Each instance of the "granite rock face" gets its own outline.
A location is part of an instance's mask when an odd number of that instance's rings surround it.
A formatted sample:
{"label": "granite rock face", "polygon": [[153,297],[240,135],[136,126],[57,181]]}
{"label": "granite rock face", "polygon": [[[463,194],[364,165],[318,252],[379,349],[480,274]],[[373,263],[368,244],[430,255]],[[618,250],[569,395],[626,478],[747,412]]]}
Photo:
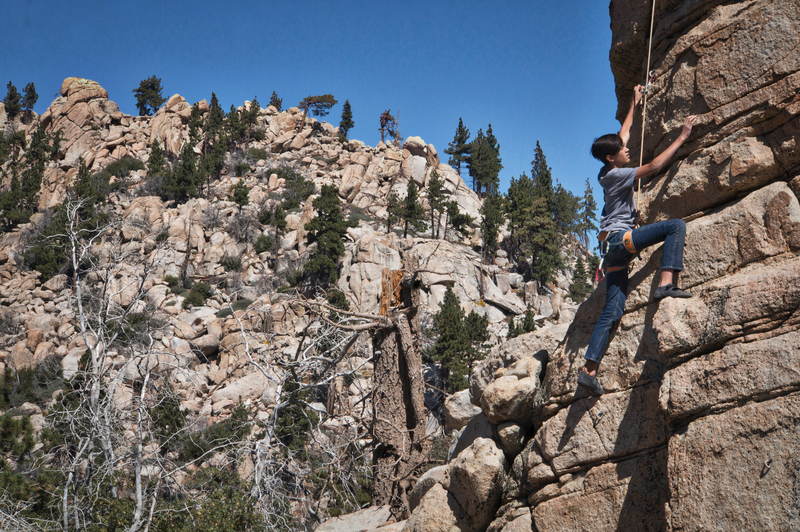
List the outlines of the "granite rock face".
{"label": "granite rock face", "polygon": [[[797,406],[800,312],[799,207],[795,182],[800,170],[797,148],[800,101],[799,5],[792,0],[723,2],[688,0],[658,2],[653,42],[654,87],[648,96],[644,157],[646,163],[673,141],[685,116],[698,113],[698,126],[666,170],[643,184],[639,206],[642,224],[678,217],[688,222],[682,285],[694,294],[693,299],[650,302],[661,257],[660,246],[644,251],[632,266],[627,307],[601,366],[600,378],[609,393],[596,399],[575,394],[576,376],[605,295],[602,286],[581,306],[564,340],[547,364],[542,426],[534,436],[546,464],[551,465],[559,480],[529,495],[534,525],[539,532],[562,530],[795,530],[800,508],[793,495],[797,467],[788,450],[797,447],[795,420]],[[645,67],[650,5],[614,0],[611,5],[613,39],[611,58],[622,113],[629,104],[632,86],[641,81]],[[636,122],[629,147],[634,155],[639,152],[641,121]]]}

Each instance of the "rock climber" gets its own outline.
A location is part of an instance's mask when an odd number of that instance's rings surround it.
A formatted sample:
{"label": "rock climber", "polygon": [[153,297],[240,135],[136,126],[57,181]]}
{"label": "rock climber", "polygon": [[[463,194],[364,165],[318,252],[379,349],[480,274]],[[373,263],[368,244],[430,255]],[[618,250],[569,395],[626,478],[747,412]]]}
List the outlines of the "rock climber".
{"label": "rock climber", "polygon": [[592,395],[601,395],[605,392],[597,377],[597,370],[608,345],[610,333],[622,317],[627,296],[628,266],[638,251],[664,241],[659,283],[654,295],[654,301],[669,297],[688,298],[691,294],[675,286],[677,275],[683,268],[683,252],[686,230],[685,221],[678,219],[665,221],[635,228],[636,207],[634,199],[634,185],[635,181],[658,173],[688,139],[697,117],[693,115],[686,118],[679,136],[671,145],[649,163],[637,168],[625,167],[630,161],[628,143],[635,108],[642,98],[642,85],[637,85],[626,117],[618,134],[608,134],[595,139],[591,148],[591,155],[604,164],[598,175],[598,180],[604,191],[604,205],[600,221],[600,234],[601,248],[606,249],[603,261],[607,271],[605,304],[592,335],[585,355],[586,363],[578,378],[578,385]]}

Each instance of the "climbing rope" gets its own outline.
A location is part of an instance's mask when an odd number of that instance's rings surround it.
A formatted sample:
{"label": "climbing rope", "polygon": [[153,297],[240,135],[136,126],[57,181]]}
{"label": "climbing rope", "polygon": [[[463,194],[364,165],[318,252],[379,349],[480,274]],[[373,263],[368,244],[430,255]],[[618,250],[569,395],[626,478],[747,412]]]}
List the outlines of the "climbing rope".
{"label": "climbing rope", "polygon": [[[645,87],[643,90],[644,96],[642,108],[642,129],[640,147],[639,167],[643,165],[643,152],[646,118],[646,109],[648,94],[651,87],[655,72],[650,70],[652,43],[652,39],[654,22],[655,6],[656,0],[653,0],[652,6],[651,17],[650,30],[648,42],[648,51],[646,72],[648,72],[648,79]],[[636,206],[638,210],[640,204],[641,178],[637,184]]]}

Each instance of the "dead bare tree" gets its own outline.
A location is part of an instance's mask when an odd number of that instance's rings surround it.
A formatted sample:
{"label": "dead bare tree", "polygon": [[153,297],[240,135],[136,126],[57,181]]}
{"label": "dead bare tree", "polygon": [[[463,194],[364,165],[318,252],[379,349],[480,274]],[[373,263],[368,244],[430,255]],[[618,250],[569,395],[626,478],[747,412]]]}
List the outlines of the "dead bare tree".
{"label": "dead bare tree", "polygon": [[391,320],[373,336],[375,363],[373,390],[373,418],[372,431],[375,441],[373,456],[374,484],[374,503],[380,505],[389,504],[394,517],[399,520],[406,518],[409,512],[408,494],[413,487],[414,476],[426,459],[428,444],[426,433],[421,354],[416,340],[422,337],[419,316],[419,280],[417,276],[417,265],[414,257],[406,256],[407,272],[402,282],[405,304],[403,309],[394,308]]}
{"label": "dead bare tree", "polygon": [[78,329],[86,348],[86,353],[67,390],[47,420],[65,439],[51,451],[50,462],[65,471],[64,480],[59,487],[62,530],[83,529],[90,523],[97,505],[106,499],[131,498],[134,504],[131,519],[125,528],[130,532],[148,531],[165,488],[175,494],[185,490],[175,478],[194,465],[207,460],[214,454],[239,448],[244,444],[234,441],[220,441],[193,459],[179,461],[168,451],[174,442],[193,430],[195,426],[171,427],[169,434],[161,434],[153,413],[170,400],[171,378],[187,369],[193,356],[190,352],[178,353],[166,349],[160,340],[166,320],[158,318],[147,304],[147,289],[154,273],[161,270],[170,253],[161,248],[151,249],[143,242],[150,233],[146,224],[119,220],[90,228],[81,218],[85,201],[68,197],[64,204],[67,231],[58,237],[65,243],[72,271],[73,293],[69,301],[74,310]]}

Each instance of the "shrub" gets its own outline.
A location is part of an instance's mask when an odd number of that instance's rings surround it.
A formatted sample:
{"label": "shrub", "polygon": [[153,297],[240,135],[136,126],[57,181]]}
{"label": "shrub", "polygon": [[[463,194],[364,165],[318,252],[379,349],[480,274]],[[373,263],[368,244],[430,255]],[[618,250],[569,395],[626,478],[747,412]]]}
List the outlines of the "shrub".
{"label": "shrub", "polygon": [[236,177],[243,177],[249,172],[251,168],[249,164],[245,162],[242,162],[235,165],[234,169]]}
{"label": "shrub", "polygon": [[348,220],[357,222],[361,221],[370,222],[374,222],[374,219],[370,216],[362,209],[354,205],[350,206],[350,213],[348,217]]}
{"label": "shrub", "polygon": [[118,178],[126,178],[131,172],[145,169],[145,164],[141,161],[133,157],[127,155],[107,165],[103,171],[109,179],[112,175]]}
{"label": "shrub", "polygon": [[238,242],[253,242],[262,233],[256,214],[248,210],[240,212],[238,215],[230,217],[225,228],[227,232],[237,239]]}
{"label": "shrub", "polygon": [[249,157],[257,161],[260,160],[266,160],[269,156],[266,150],[258,148],[250,148],[247,153]]}
{"label": "shrub", "polygon": [[156,236],[155,241],[158,242],[163,242],[167,240],[168,236],[168,232],[165,228],[165,230],[163,230]]}
{"label": "shrub", "polygon": [[240,206],[248,205],[249,201],[249,188],[245,185],[243,181],[239,181],[238,183],[231,188],[231,196],[232,200]]}
{"label": "shrub", "polygon": [[206,282],[199,282],[194,284],[185,296],[183,304],[183,308],[189,308],[193,306],[202,306],[205,302],[206,298],[210,297],[213,293],[213,289]]}
{"label": "shrub", "polygon": [[227,255],[221,259],[220,264],[228,273],[232,271],[236,272],[241,271],[242,267],[242,263],[240,257],[232,257]]}
{"label": "shrub", "polygon": [[254,248],[255,252],[259,254],[264,252],[271,251],[274,247],[274,238],[261,234],[257,239]]}
{"label": "shrub", "polygon": [[327,300],[330,305],[337,308],[342,310],[349,311],[350,309],[349,301],[347,299],[345,295],[341,290],[335,289],[331,289],[328,293]]}
{"label": "shrub", "polygon": [[196,460],[213,449],[231,443],[241,441],[252,431],[249,422],[250,413],[246,406],[240,402],[232,411],[231,416],[225,420],[211,425],[197,433],[191,433],[184,436],[181,442],[180,460],[185,461]]}
{"label": "shrub", "polygon": [[313,182],[306,180],[306,178],[291,168],[287,167],[280,167],[275,172],[280,180],[282,177],[285,181],[285,190],[282,195],[282,205],[285,211],[296,208],[311,195],[316,191]]}
{"label": "shrub", "polygon": [[252,304],[252,300],[247,298],[243,298],[231,304],[230,307],[226,307],[222,309],[216,313],[216,317],[220,318],[224,318],[230,316],[235,312],[242,310],[244,310]]}
{"label": "shrub", "polygon": [[303,275],[303,271],[298,269],[299,270],[295,270],[288,275],[287,282],[291,287],[295,287],[299,284],[302,279]]}

